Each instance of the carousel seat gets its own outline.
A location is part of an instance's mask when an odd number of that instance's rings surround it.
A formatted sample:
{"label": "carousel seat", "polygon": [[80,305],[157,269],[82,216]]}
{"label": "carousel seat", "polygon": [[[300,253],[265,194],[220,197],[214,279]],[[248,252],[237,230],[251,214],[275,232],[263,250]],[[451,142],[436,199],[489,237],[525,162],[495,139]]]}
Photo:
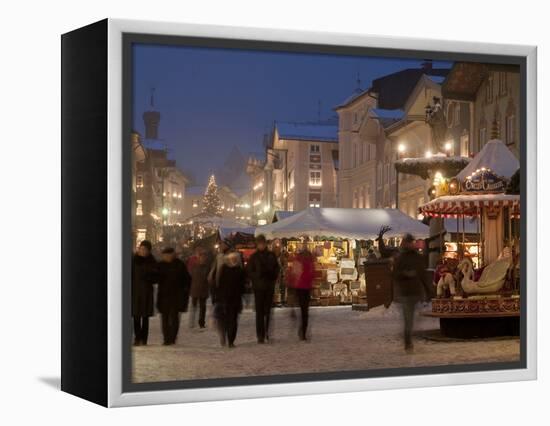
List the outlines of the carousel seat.
{"label": "carousel seat", "polygon": [[461,283],[461,286],[465,293],[472,294],[485,294],[498,292],[503,286],[506,280],[507,273],[510,266],[510,258],[501,258],[486,266],[477,282],[473,280],[473,270],[470,264],[465,264],[464,277]]}

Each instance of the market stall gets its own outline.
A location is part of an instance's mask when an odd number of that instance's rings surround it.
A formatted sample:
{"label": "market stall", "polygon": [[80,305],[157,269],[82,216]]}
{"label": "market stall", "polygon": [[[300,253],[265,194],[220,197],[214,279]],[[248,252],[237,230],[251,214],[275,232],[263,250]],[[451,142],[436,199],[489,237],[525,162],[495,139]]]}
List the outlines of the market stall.
{"label": "market stall", "polygon": [[256,228],[255,235],[264,234],[268,240],[282,239],[289,259],[288,265],[292,265],[292,258],[297,251],[305,247],[315,255],[316,263],[316,275],[313,292],[313,301],[323,305],[348,304],[361,298],[365,299],[368,285],[363,273],[363,266],[368,254],[368,250],[379,237],[381,227],[389,226],[384,235],[386,239],[399,238],[406,233],[411,233],[418,238],[426,238],[429,233],[429,227],[395,209],[355,209],[333,208],[309,208],[280,219],[274,223]]}
{"label": "market stall", "polygon": [[[445,264],[446,258],[442,258],[442,273],[436,277],[439,297],[432,301],[432,310],[428,315],[440,318],[442,332],[448,336],[463,337],[517,333],[519,329],[519,309],[520,305],[519,282],[519,237],[520,195],[509,191],[510,178],[519,170],[519,162],[500,140],[495,139],[490,141],[456,177],[449,179],[442,177],[433,184],[438,197],[419,208],[420,212],[426,216],[443,218],[457,222],[457,229],[463,231],[456,234],[457,258],[453,265]],[[477,230],[477,239],[466,246],[465,223],[476,218]]]}

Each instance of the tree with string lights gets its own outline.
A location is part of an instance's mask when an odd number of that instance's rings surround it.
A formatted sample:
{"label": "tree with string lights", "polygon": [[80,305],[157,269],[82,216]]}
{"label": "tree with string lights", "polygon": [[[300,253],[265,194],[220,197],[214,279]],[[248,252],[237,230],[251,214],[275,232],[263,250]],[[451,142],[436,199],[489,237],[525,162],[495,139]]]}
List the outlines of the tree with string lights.
{"label": "tree with string lights", "polygon": [[216,183],[215,176],[211,174],[203,199],[203,213],[214,216],[220,216],[222,211],[220,198],[218,194],[218,187]]}

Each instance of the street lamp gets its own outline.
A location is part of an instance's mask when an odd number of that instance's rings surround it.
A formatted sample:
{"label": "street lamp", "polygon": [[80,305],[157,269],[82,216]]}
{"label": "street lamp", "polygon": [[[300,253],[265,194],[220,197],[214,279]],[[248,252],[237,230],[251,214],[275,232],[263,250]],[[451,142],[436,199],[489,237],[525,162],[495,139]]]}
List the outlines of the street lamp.
{"label": "street lamp", "polygon": [[452,148],[452,143],[450,142],[446,142],[444,146],[445,151],[448,157],[450,155]]}
{"label": "street lamp", "polygon": [[404,143],[400,143],[398,146],[398,151],[400,158],[406,151],[406,145]]}

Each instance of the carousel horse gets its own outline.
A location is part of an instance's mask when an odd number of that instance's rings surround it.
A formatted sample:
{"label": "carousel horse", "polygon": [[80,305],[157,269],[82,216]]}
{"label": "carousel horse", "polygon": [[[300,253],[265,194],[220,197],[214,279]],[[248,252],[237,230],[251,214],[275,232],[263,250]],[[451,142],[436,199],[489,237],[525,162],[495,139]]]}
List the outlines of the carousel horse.
{"label": "carousel horse", "polygon": [[461,271],[464,277],[461,282],[461,286],[464,292],[470,294],[485,294],[498,292],[503,286],[506,280],[507,272],[510,266],[510,257],[506,256],[502,256],[485,267],[478,281],[473,280],[474,270],[472,261],[468,258],[463,259],[459,264],[457,268]]}
{"label": "carousel horse", "polygon": [[456,282],[453,274],[449,272],[444,272],[441,276],[437,284],[437,291],[436,293],[438,298],[443,297],[446,289],[449,289],[450,295],[453,296],[456,294]]}

